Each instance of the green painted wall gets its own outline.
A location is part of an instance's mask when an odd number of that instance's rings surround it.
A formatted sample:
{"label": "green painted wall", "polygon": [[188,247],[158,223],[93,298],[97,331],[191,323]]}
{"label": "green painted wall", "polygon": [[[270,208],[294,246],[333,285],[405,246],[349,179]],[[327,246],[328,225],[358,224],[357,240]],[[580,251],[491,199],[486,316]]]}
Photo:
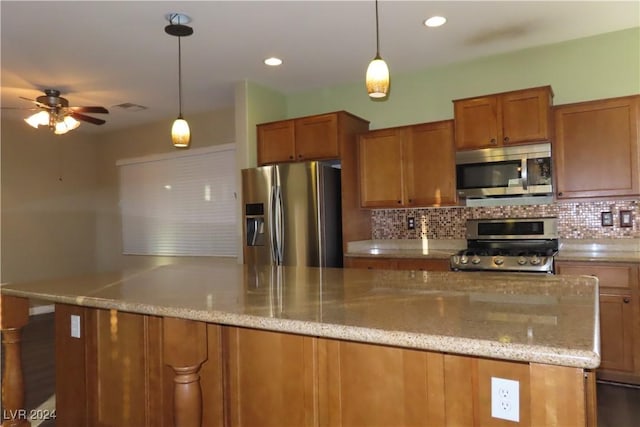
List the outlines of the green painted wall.
{"label": "green painted wall", "polygon": [[253,167],[257,165],[257,150],[256,143],[257,139],[256,128],[256,124],[279,120],[286,117],[287,106],[285,96],[279,92],[252,82],[246,82],[246,98],[251,101],[247,103],[247,118],[246,116],[248,142],[250,141],[247,152],[249,153],[246,167]]}
{"label": "green painted wall", "polygon": [[554,105],[640,93],[640,26],[631,29],[469,61],[433,68],[410,74],[398,75],[393,73],[393,64],[389,64],[391,71],[392,83],[390,95],[386,101],[379,102],[369,100],[364,87],[364,75],[367,64],[363,64],[363,81],[319,90],[293,94],[286,97],[287,106],[286,117],[297,117],[332,111],[345,110],[371,121],[371,129],[390,127],[453,118],[452,100],[462,98],[545,85],[551,85],[555,93]]}

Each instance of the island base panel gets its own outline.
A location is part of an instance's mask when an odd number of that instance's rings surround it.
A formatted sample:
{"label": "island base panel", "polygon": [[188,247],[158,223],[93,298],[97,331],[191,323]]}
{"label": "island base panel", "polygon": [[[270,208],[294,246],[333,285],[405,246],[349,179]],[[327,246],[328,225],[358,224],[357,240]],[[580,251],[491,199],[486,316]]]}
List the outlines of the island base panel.
{"label": "island base panel", "polygon": [[[199,371],[203,405],[190,409],[199,412],[193,419],[202,418],[202,425],[222,426],[281,425],[286,421],[315,426],[407,425],[426,426],[480,425],[488,427],[514,425],[491,416],[491,377],[517,380],[520,384],[520,426],[595,426],[595,386],[592,372],[577,368],[506,361],[314,337],[244,328],[206,324],[204,335],[201,322],[185,321],[188,327],[198,331],[192,336],[185,332],[183,342],[195,351],[194,365],[206,358]],[[61,366],[74,373],[60,377],[58,415],[66,412],[89,416],[86,425],[125,426],[129,425],[166,426],[173,425],[173,382],[176,375],[168,365],[167,350],[178,346],[163,338],[164,323],[172,320],[151,316],[69,306],[58,306],[56,320],[65,326],[57,329],[59,335],[67,335],[68,316],[76,309],[83,316],[85,328],[89,328],[75,345],[84,346],[84,363],[81,350],[73,347],[66,336],[56,338],[73,354],[60,361]],[[83,412],[83,403],[65,394],[84,387],[87,411]],[[127,408],[143,412],[139,419],[124,418]],[[116,402],[121,406],[104,407],[105,402]],[[114,323],[118,332],[114,335]]]}

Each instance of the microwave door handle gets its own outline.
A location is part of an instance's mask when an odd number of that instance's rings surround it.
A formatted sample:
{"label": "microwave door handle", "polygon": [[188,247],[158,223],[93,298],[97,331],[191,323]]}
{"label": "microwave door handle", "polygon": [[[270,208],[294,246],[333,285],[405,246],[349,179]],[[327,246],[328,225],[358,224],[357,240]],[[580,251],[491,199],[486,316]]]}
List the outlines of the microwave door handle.
{"label": "microwave door handle", "polygon": [[528,184],[528,179],[527,162],[527,158],[525,157],[521,159],[521,174],[522,186],[524,190],[527,190]]}

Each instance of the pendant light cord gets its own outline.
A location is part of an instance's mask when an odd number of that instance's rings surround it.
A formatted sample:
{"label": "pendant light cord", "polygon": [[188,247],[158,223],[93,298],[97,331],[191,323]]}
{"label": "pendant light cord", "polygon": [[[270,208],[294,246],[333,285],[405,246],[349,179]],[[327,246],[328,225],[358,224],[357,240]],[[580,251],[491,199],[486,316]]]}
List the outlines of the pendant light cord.
{"label": "pendant light cord", "polygon": [[376,58],[380,58],[379,50],[380,52],[379,43],[379,32],[378,13],[378,0],[375,0],[376,23]]}
{"label": "pendant light cord", "polygon": [[182,89],[181,68],[181,38],[182,37],[178,36],[178,60],[179,64],[178,68],[179,86],[179,119],[182,119]]}

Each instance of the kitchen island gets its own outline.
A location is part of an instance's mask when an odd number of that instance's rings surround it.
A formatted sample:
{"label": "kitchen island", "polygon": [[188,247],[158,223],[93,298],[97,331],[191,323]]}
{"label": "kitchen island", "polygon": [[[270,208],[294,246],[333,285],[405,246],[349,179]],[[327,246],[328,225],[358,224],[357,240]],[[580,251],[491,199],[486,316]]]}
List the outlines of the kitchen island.
{"label": "kitchen island", "polygon": [[[499,426],[506,421],[491,416],[491,378],[518,381],[518,426],[586,426],[595,422],[593,369],[599,365],[598,280],[585,276],[395,271],[248,266],[225,263],[205,265],[174,264],[151,269],[2,286],[2,326],[5,349],[4,410],[21,407],[20,367],[14,358],[19,349],[20,329],[27,321],[28,298],[56,302],[56,369],[57,425],[180,426],[266,426],[466,425]],[[3,425],[20,425],[18,419]]]}

